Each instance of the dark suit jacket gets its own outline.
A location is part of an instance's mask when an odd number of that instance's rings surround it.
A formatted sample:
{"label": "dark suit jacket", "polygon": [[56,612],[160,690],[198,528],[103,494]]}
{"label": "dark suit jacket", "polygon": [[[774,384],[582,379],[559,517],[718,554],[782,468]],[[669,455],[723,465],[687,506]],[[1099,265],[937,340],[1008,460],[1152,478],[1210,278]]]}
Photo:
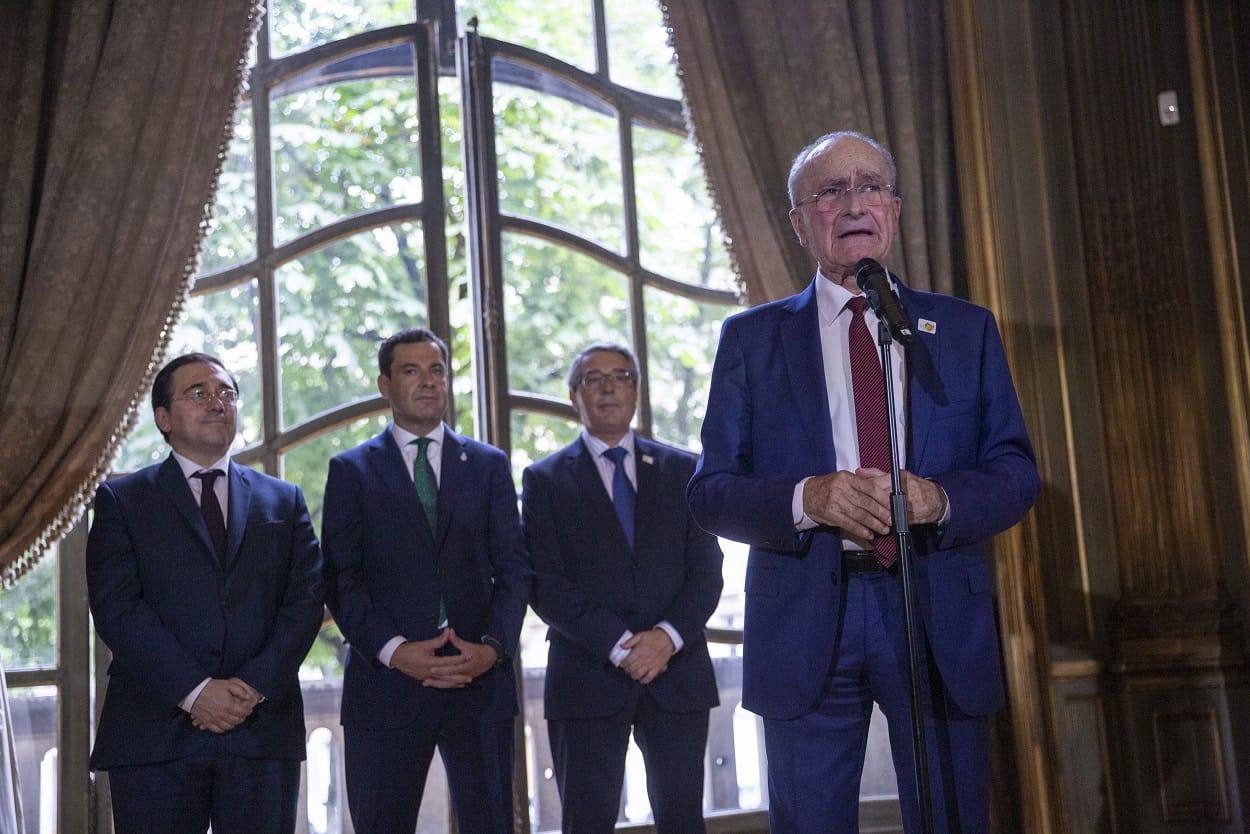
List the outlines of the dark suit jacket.
{"label": "dark suit jacket", "polygon": [[[704,452],[689,489],[690,508],[705,529],[752,545],[747,569],[744,638],[744,706],[768,718],[786,719],[805,713],[816,701],[831,660],[839,615],[840,530],[821,527],[800,535],[794,531],[791,504],[794,485],[804,477],[837,470],[839,453],[832,445],[814,282],[803,293],[732,316],[723,326],[702,433]],[[992,600],[993,578],[987,539],[1019,521],[1039,493],[1038,473],[997,328],[989,311],[952,297],[900,288],[901,301],[915,324],[923,318],[935,323],[935,333],[920,328],[908,355],[908,470],[938,482],[950,497],[950,525],[912,528],[917,553],[917,600],[943,680],[961,709],[969,715],[988,714],[1001,706],[1004,697]]]}
{"label": "dark suit jacket", "polygon": [[198,505],[177,462],[171,457],[164,462],[102,484],[97,491],[87,549],[88,591],[97,632],[114,655],[91,763],[94,769],[169,761],[200,751],[214,734],[195,728],[179,704],[204,678],[240,677],[266,698],[243,724],[220,737],[220,750],[249,757],[303,760],[305,751],[303,707],[297,672],[323,620],[320,550],[299,488],[234,463],[230,467],[228,527],[229,571],[221,569]]}
{"label": "dark suit jacket", "polygon": [[684,493],[695,463],[691,454],[636,436],[637,492],[635,546],[631,549],[590,454],[581,438],[562,450],[528,467],[523,474],[523,526],[527,548],[536,567],[533,608],[548,624],[549,653],[545,687],[545,712],[548,719],[604,717],[621,712],[638,683],[610,662],[609,654],[626,628],[638,633],[667,620],[683,638],[683,648],[648,688],[660,707],[673,713],[706,710],[718,703],[716,685],[703,631],[720,598],[722,555],[715,538],[700,530],[687,510]]}
{"label": "dark suit jacket", "polygon": [[509,656],[514,656],[530,587],[530,571],[521,549],[516,497],[507,456],[497,448],[465,438],[446,428],[441,458],[437,526],[431,530],[400,452],[388,428],[374,438],[333,458],[329,465],[323,527],[328,605],[351,647],[343,687],[341,717],[344,727],[391,728],[407,725],[420,714],[445,708],[451,696],[459,707],[475,711],[484,720],[498,721],[516,714],[515,680],[510,662],[494,668],[461,691],[432,689],[377,661],[378,652],[394,636],[420,641],[438,636],[439,595],[444,599],[450,626],[464,639],[476,642],[486,634],[500,641]]}

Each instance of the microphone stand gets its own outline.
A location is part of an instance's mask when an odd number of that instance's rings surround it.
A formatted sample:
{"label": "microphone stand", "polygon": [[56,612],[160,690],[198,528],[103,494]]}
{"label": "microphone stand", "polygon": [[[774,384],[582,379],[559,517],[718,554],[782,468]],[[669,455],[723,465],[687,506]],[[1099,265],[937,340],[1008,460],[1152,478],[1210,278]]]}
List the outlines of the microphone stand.
{"label": "microphone stand", "polygon": [[911,533],[908,526],[906,496],[902,486],[900,467],[901,456],[896,426],[897,405],[892,382],[892,336],[889,325],[879,313],[880,297],[870,289],[866,294],[874,311],[878,313],[878,335],[887,405],[887,416],[891,456],[891,509],[899,560],[904,601],[905,631],[910,670],[910,698],[915,771],[923,834],[932,834],[934,826],[921,690],[921,666],[915,608],[913,602]]}

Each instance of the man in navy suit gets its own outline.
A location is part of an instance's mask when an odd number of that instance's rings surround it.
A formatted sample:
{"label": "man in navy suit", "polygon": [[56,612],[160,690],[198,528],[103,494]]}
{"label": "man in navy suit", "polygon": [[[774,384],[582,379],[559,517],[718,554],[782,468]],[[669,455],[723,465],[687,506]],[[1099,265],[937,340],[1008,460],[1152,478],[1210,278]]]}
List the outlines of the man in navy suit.
{"label": "man in navy suit", "polygon": [[215,834],[294,831],[305,721],[297,671],[319,629],[323,613],[320,550],[299,488],[231,462],[229,451],[236,433],[238,389],[234,379],[214,356],[195,353],[174,358],[158,374],[151,388],[155,422],[173,449],[166,461],[102,484],[97,491],[87,550],[87,585],[96,631],[113,654],[91,765],[108,772],[117,834],[205,832],[210,823]]}
{"label": "man in navy suit", "polygon": [[443,423],[450,388],[447,346],[429,330],[414,327],[389,337],[380,347],[378,388],[391,407],[393,422],[378,436],[333,458],[329,465],[323,525],[328,605],[351,647],[345,674],[341,707],[349,807],[357,834],[413,832],[433,751],[437,746],[445,764],[458,830],[464,834],[512,831],[513,721],[517,708],[513,663],[530,585],[530,572],[521,547],[516,495],[505,453],[457,434]]}
{"label": "man in navy suit", "polygon": [[523,474],[523,527],[527,549],[535,563],[534,609],[550,627],[544,705],[563,813],[563,831],[572,834],[609,834],[617,821],[631,727],[646,764],[648,790],[657,831],[684,834],[703,831],[703,763],[710,708],[718,703],[717,688],[703,630],[720,597],[722,555],[716,540],[696,526],[685,503],[685,489],[695,465],[691,454],[638,436],[630,428],[637,400],[639,369],[631,350],[617,344],[594,343],[576,357],[568,374],[570,397],[584,428],[581,437],[566,448],[528,467]]}
{"label": "man in navy suit", "polygon": [[[820,267],[811,285],[799,294],[731,317],[723,326],[702,433],[704,452],[688,492],[693,514],[707,530],[751,544],[746,581],[743,705],[764,717],[773,832],[857,832],[857,800],[872,702],[876,700],[887,718],[906,831],[919,832],[898,558],[891,534],[889,458],[881,367],[876,351],[877,319],[856,286],[853,267],[862,257],[885,258],[896,236],[901,208],[891,155],[862,134],[827,134],[799,153],[790,172],[793,229]],[[936,831],[987,831],[988,718],[1005,700],[993,606],[989,538],[1019,521],[1039,493],[1038,473],[995,322],[988,311],[955,298],[913,290],[899,283],[896,292],[919,332],[909,350],[894,343],[895,400],[902,405],[897,435],[906,441],[904,484],[915,553],[916,594],[928,675],[924,704]]]}

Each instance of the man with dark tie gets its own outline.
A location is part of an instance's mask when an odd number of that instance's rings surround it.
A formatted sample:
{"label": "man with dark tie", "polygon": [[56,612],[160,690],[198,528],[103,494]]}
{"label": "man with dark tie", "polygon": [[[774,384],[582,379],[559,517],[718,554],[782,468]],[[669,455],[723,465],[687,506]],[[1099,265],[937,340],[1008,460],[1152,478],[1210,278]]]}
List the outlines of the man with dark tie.
{"label": "man with dark tie", "polygon": [[703,831],[704,758],[710,708],[718,703],[717,688],[703,630],[720,598],[722,554],[715,539],[697,527],[686,506],[684,491],[695,466],[692,454],[640,437],[630,427],[637,401],[639,368],[632,351],[621,345],[596,342],[573,360],[568,376],[570,398],[584,428],[578,441],[527,468],[523,475],[523,527],[527,549],[535,565],[533,608],[550,627],[544,703],[557,783],[563,806],[563,831],[578,834],[611,833],[617,819],[631,729],[646,764],[648,791],[658,833],[687,834]]}
{"label": "man with dark tie", "polygon": [[[689,489],[690,507],[704,528],[751,545],[746,577],[743,704],[764,717],[773,832],[857,832],[857,803],[872,702],[886,715],[906,831],[921,831],[913,759],[908,657],[905,646],[897,549],[891,531],[889,454],[885,387],[877,347],[877,317],[856,285],[856,265],[862,258],[885,259],[896,237],[901,209],[892,157],[879,143],[859,134],[840,132],[825,135],[797,154],[789,178],[792,229],[819,266],[812,283],[800,294],[735,315],[722,328],[703,429],[703,455]],[[1038,473],[997,328],[989,311],[952,297],[914,290],[899,282],[893,287],[917,331],[910,349],[894,342],[892,387],[899,411],[896,429],[905,451],[903,481],[912,536],[922,664],[929,672],[921,686],[936,832],[985,832],[989,791],[988,718],[1005,700],[992,596],[994,583],[988,539],[1020,521],[1039,491]]]}
{"label": "man with dark tie", "polygon": [[300,489],[230,461],[237,426],[238,384],[217,358],[193,352],[170,361],[155,377],[151,396],[156,424],[173,450],[164,462],[102,484],[97,491],[86,556],[89,598],[97,632],[113,654],[91,765],[108,772],[117,834],[212,831],[216,834],[294,831],[305,723],[297,671],[323,620],[321,554]]}
{"label": "man with dark tie", "polygon": [[507,456],[500,450],[457,434],[442,422],[449,398],[449,354],[443,341],[426,328],[412,328],[385,339],[378,352],[378,389],[390,405],[393,422],[376,437],[330,460],[323,523],[328,605],[350,646],[341,703],[348,802],[356,833],[413,832],[434,750],[437,746],[445,765],[458,831],[465,834],[512,832],[513,717],[518,713],[513,663],[530,585],[530,572],[521,547],[516,497]]}

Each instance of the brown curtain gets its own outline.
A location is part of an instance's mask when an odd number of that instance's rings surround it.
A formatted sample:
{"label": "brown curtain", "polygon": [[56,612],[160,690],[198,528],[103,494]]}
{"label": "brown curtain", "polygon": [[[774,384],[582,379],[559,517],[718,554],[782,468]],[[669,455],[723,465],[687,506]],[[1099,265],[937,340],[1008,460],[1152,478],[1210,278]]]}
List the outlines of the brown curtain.
{"label": "brown curtain", "polygon": [[183,300],[226,141],[252,29],[260,10],[254,0],[25,0],[0,5],[0,301],[0,581],[12,583],[76,520],[134,417],[136,398],[145,390]]}
{"label": "brown curtain", "polygon": [[790,164],[800,149],[826,132],[851,128],[873,137],[893,150],[898,164],[898,185],[904,199],[901,236],[890,265],[913,287],[951,292],[953,284],[952,244],[958,234],[941,0],[663,0],[685,92],[689,118],[747,295],[754,304],[788,295],[805,285],[814,273],[814,262],[796,243],[789,221],[786,181]]}

